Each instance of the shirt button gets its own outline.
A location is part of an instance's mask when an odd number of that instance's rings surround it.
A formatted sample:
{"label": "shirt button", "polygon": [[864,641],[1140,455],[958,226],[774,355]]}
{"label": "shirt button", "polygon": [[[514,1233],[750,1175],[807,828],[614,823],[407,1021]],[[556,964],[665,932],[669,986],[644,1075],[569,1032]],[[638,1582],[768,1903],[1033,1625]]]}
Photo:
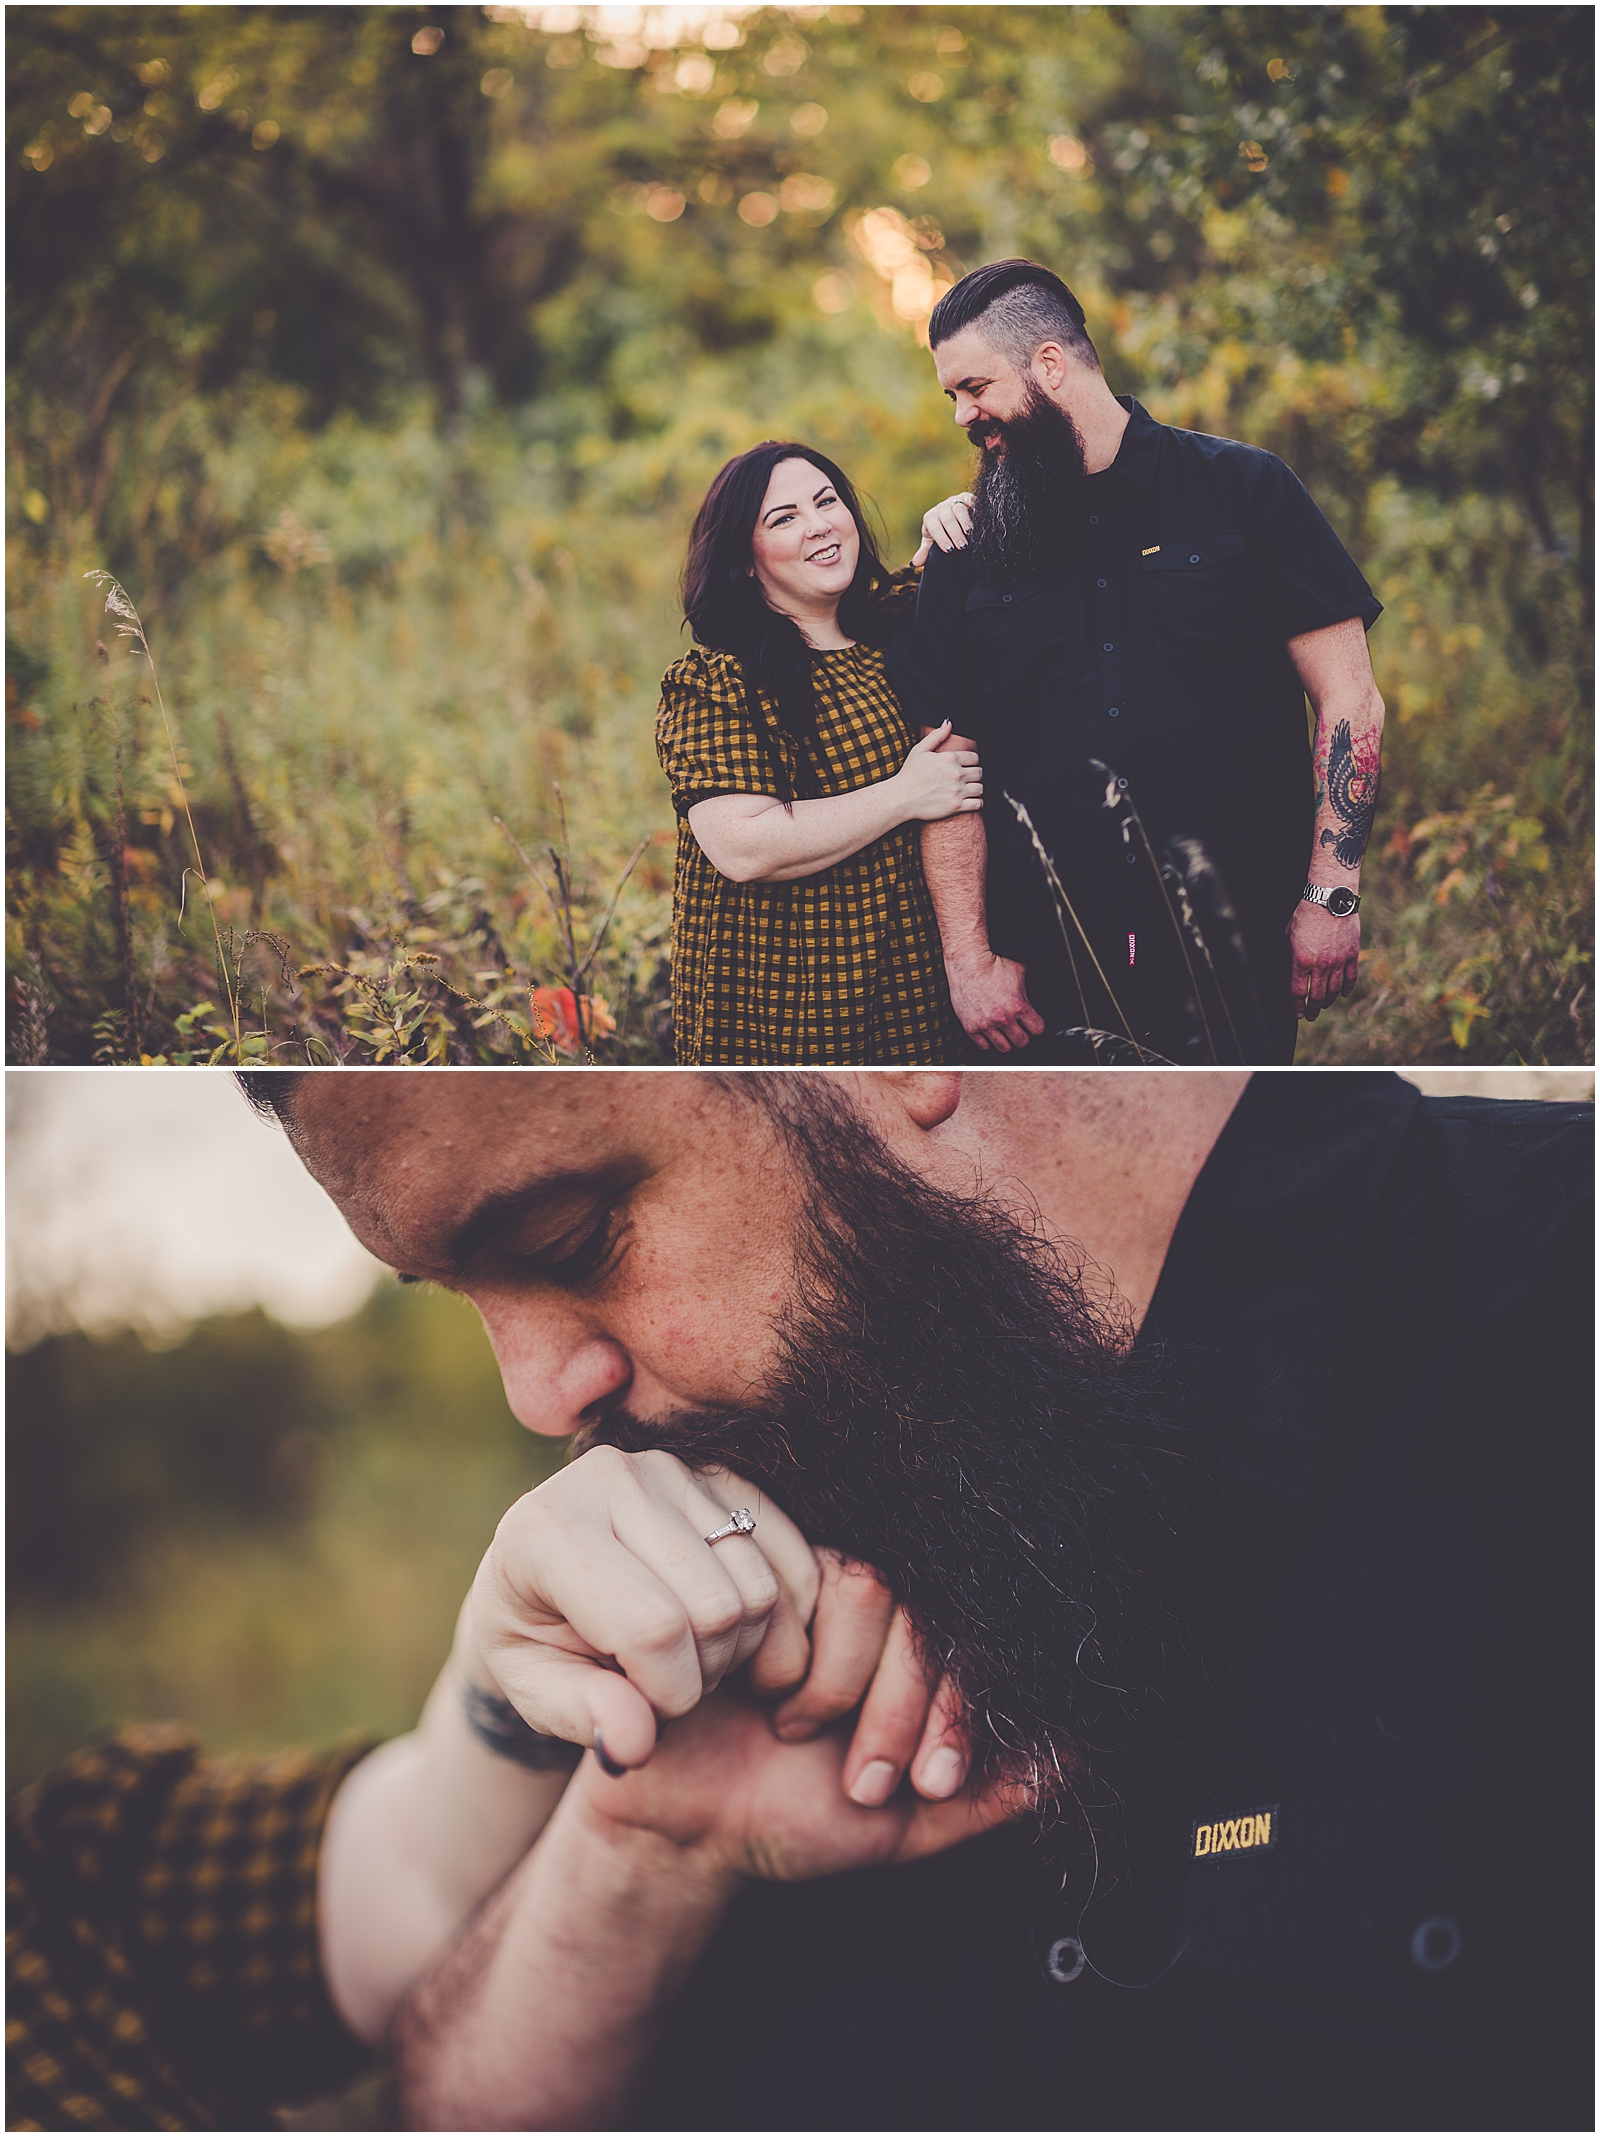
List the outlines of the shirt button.
{"label": "shirt button", "polygon": [[1137,858],[1136,854],[1130,851],[1126,856],[1127,865],[1134,866],[1137,862]]}
{"label": "shirt button", "polygon": [[1123,791],[1127,790],[1128,782],[1125,777],[1117,777],[1116,784],[1118,790]]}
{"label": "shirt button", "polygon": [[1190,565],[1197,565],[1201,560],[1199,554],[1192,554],[1189,558]]}
{"label": "shirt button", "polygon": [[1108,709],[1108,717],[1115,718],[1119,716],[1120,712],[1120,708],[1116,707],[1112,707]]}
{"label": "shirt button", "polygon": [[1099,578],[1096,582],[1097,587],[1101,589],[1105,589],[1108,582],[1103,578]]}
{"label": "shirt button", "polygon": [[1108,653],[1114,651],[1114,646],[1112,642],[1104,642],[1102,650]]}
{"label": "shirt button", "polygon": [[1001,596],[1003,604],[1010,604],[1014,597],[1008,593]]}
{"label": "shirt button", "polygon": [[1410,1946],[1412,1961],[1419,1970],[1432,1973],[1444,1971],[1454,1963],[1461,1951],[1463,1939],[1459,1925],[1452,1918],[1434,1917],[1420,1924],[1414,1933]]}
{"label": "shirt button", "polygon": [[1089,520],[1089,525],[1099,525],[1099,515],[1090,515]]}

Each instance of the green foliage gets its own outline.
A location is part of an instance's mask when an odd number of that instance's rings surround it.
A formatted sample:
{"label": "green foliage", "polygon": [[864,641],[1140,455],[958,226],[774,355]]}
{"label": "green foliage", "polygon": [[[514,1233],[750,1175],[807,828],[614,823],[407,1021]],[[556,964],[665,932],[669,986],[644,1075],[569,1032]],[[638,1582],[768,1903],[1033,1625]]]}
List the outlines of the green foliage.
{"label": "green foliage", "polygon": [[531,1438],[511,1418],[487,1342],[473,1312],[447,1293],[384,1286],[351,1321],[316,1333],[288,1331],[256,1312],[202,1323],[170,1347],[151,1347],[134,1334],[53,1336],[8,1359],[9,1785],[19,1785],[89,1734],[124,1721],[166,1714],[191,1721],[218,1749],[326,1739],[346,1727],[388,1734],[410,1727],[449,1643],[455,1612],[502,1511],[558,1463],[562,1445]]}
{"label": "green foliage", "polygon": [[[539,1060],[535,989],[567,987],[636,845],[648,838],[589,978],[617,1030],[587,1034],[595,1059],[661,1059],[673,823],[649,741],[657,675],[679,646],[672,588],[692,508],[721,459],[765,434],[814,439],[884,503],[893,551],[908,555],[922,507],[963,482],[966,463],[915,337],[936,291],[978,261],[1022,250],[1059,265],[1083,298],[1111,381],[1166,419],[1273,447],[1307,480],[1388,605],[1372,644],[1390,714],[1384,803],[1368,879],[1372,983],[1306,1036],[1306,1059],[1581,1059],[1591,1047],[1592,16],[1576,8],[905,8],[760,10],[683,49],[646,49],[599,12],[573,33],[453,7],[431,52],[416,10],[37,8],[7,18],[13,174],[8,821],[12,1059],[276,1057]],[[144,673],[115,645],[102,666],[83,571],[114,569],[143,611],[172,713],[224,947],[212,943]],[[1499,867],[1473,842],[1442,906],[1416,825],[1469,810],[1485,785],[1537,825],[1548,868]],[[572,809],[572,931],[560,909],[558,783]]]}

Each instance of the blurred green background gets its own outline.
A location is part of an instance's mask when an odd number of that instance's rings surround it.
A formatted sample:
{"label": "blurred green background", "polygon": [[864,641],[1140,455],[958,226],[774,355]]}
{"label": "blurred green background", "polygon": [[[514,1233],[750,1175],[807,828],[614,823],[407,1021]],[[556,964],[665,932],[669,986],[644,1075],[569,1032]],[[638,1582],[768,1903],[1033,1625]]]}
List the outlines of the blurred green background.
{"label": "blurred green background", "polygon": [[327,1330],[288,1330],[258,1311],[209,1318],[168,1345],[133,1332],[53,1335],[7,1360],[8,1788],[21,1784],[100,1729],[137,1718],[181,1716],[219,1749],[329,1740],[347,1727],[387,1736],[409,1728],[449,1647],[456,1611],[502,1511],[557,1464],[564,1444],[533,1439],[510,1415],[476,1314],[453,1296],[385,1284],[356,1316]]}
{"label": "blurred green background", "polygon": [[137,1076],[44,1069],[6,1074],[8,1779],[15,1786],[100,1729],[138,1718],[182,1717],[219,1748],[327,1741],[347,1728],[387,1735],[409,1727],[448,1648],[457,1609],[502,1511],[562,1459],[565,1444],[534,1437],[511,1416],[477,1314],[446,1292],[400,1286],[360,1247],[277,1128],[254,1117],[228,1075],[159,1068]]}
{"label": "blurred green background", "polygon": [[[1592,11],[1574,7],[258,8],[39,7],[9,11],[8,1058],[22,1062],[172,1058],[535,1060],[529,993],[581,961],[632,851],[647,842],[588,977],[615,1024],[601,1059],[663,1059],[672,818],[650,740],[658,674],[681,644],[672,590],[692,509],[722,458],[764,435],[794,433],[837,455],[881,506],[894,558],[908,555],[922,508],[964,481],[968,462],[919,341],[937,291],[983,259],[1024,251],[1059,266],[1082,296],[1114,390],[1136,392],[1159,417],[1277,449],[1309,484],[1389,607],[1371,642],[1390,717],[1362,997],[1302,1039],[1306,1060],[1586,1061],[1592,1057]],[[121,577],[148,627],[207,874],[219,954],[154,690],[81,575],[102,566]],[[549,847],[570,867],[571,931]]]}

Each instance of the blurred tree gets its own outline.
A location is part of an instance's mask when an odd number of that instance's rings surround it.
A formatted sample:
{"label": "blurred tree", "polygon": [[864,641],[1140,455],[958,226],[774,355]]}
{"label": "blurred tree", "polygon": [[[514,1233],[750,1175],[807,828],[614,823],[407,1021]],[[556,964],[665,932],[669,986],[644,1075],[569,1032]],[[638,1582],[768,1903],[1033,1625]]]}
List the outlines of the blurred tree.
{"label": "blurred tree", "polygon": [[[641,419],[635,380],[698,352],[745,348],[803,310],[824,268],[845,303],[854,278],[885,314],[980,259],[1024,245],[1111,301],[1113,327],[1151,311],[1170,322],[1135,358],[1152,385],[1192,378],[1220,342],[1247,340],[1260,370],[1281,355],[1382,374],[1339,458],[1438,486],[1487,485],[1519,498],[1541,551],[1561,549],[1551,491],[1574,500],[1581,576],[1592,545],[1590,318],[1591,12],[1576,8],[846,8],[751,13],[715,52],[648,43],[645,26],[592,10],[585,35],[545,33],[504,8],[114,8],[31,8],[8,17],[9,242],[13,381],[30,427],[60,434],[73,502],[98,517],[117,472],[119,410],[158,414],[251,378],[282,381],[312,424],[345,407],[374,411],[419,381],[448,420],[480,377],[501,400],[602,388],[602,429],[623,436]],[[855,218],[878,210],[865,276]]]}
{"label": "blurred tree", "polygon": [[130,1331],[100,1341],[81,1334],[52,1337],[7,1360],[7,1567],[12,1598],[62,1600],[103,1594],[119,1585],[132,1552],[192,1524],[224,1529],[284,1526],[315,1497],[316,1467],[332,1419],[305,1343],[258,1312],[208,1323],[175,1347],[150,1350]]}

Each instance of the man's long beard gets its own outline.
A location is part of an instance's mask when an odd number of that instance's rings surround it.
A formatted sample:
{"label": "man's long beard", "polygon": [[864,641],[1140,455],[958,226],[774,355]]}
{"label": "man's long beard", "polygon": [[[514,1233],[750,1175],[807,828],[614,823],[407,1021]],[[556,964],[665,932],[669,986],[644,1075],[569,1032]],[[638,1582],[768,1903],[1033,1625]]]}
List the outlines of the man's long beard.
{"label": "man's long beard", "polygon": [[[1084,443],[1071,416],[1043,393],[1031,376],[1026,382],[1023,413],[1010,421],[979,423],[972,433],[980,448],[970,538],[975,559],[985,572],[1001,576],[1014,575],[1049,561],[1066,543],[1072,499],[1087,473]],[[985,449],[984,435],[999,435],[1001,445]]]}
{"label": "man's long beard", "polygon": [[726,1465],[770,1491],[812,1542],[875,1566],[906,1604],[929,1673],[947,1672],[963,1706],[975,1774],[1017,1784],[1042,1806],[1091,1774],[1097,1795],[1117,1791],[1187,1644],[1187,1570],[1209,1472],[1167,1393],[1165,1373],[1090,1301],[1079,1273],[1027,1225],[981,1193],[966,1197],[932,1189],[906,1170],[831,1090],[791,1086],[766,1097],[807,1180],[811,1213],[799,1257],[797,1294],[781,1328],[781,1364],[761,1406],[647,1422],[616,1415],[585,1434],[584,1445],[663,1446],[694,1466]]}

